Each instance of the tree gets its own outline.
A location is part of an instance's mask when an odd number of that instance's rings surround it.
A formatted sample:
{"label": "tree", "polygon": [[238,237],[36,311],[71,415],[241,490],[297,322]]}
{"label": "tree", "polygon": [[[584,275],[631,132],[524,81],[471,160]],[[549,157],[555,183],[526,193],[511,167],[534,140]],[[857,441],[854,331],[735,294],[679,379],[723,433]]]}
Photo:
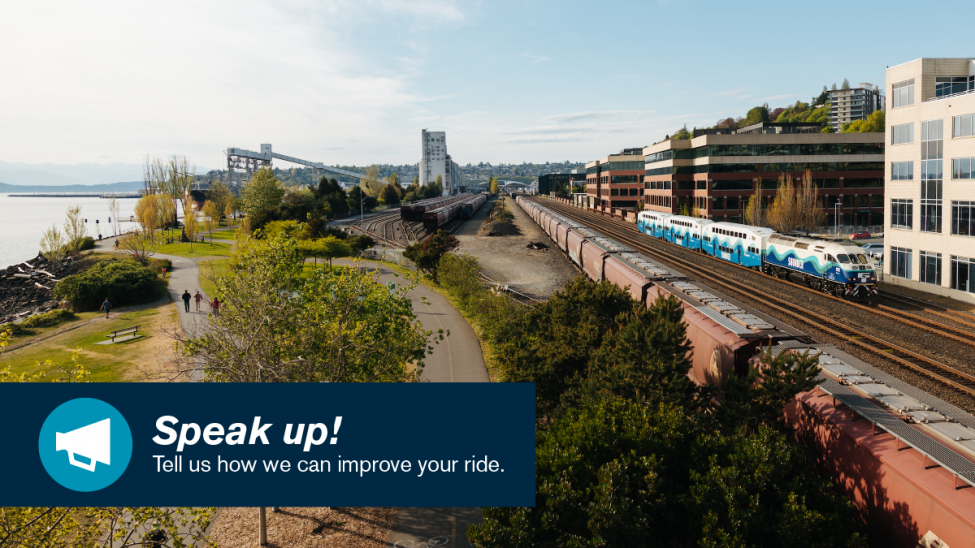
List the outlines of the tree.
{"label": "tree", "polygon": [[850,85],[848,79],[844,78],[844,79],[842,83],[841,89],[845,90],[849,90],[850,89]]}
{"label": "tree", "polygon": [[351,255],[352,251],[349,245],[344,241],[333,236],[329,236],[318,240],[316,242],[320,250],[321,256],[328,261],[330,270],[332,266],[332,260],[335,258],[347,257]]}
{"label": "tree", "polygon": [[224,296],[220,315],[211,319],[213,327],[200,337],[178,340],[183,353],[176,374],[183,374],[202,366],[209,382],[409,382],[417,379],[432,334],[418,322],[408,292],[416,284],[405,284],[394,290],[379,282],[377,273],[353,268],[340,271],[318,270],[302,276],[303,258],[294,239],[275,238],[242,242],[230,261],[226,274],[211,277],[219,293]]}
{"label": "tree", "polygon": [[228,225],[233,209],[230,208],[231,214],[227,214],[228,208],[233,200],[234,194],[224,182],[220,181],[213,181],[206,193],[207,200],[211,201],[215,204],[216,210],[219,215],[225,215],[228,220]]}
{"label": "tree", "polygon": [[350,247],[352,254],[359,255],[364,251],[376,245],[375,240],[369,236],[363,235],[356,235],[348,238],[346,242]]}
{"label": "tree", "polygon": [[163,194],[158,194],[153,196],[156,200],[156,208],[157,212],[156,217],[156,228],[169,228],[175,226],[176,218],[176,203]]}
{"label": "tree", "polygon": [[789,174],[784,173],[779,176],[777,192],[772,203],[766,212],[766,220],[769,226],[779,233],[786,234],[795,229],[797,225],[796,196],[795,187]]}
{"label": "tree", "polygon": [[417,242],[407,247],[404,251],[403,256],[412,261],[420,271],[426,272],[434,281],[438,281],[437,270],[437,265],[439,261],[445,254],[459,246],[458,239],[445,230],[439,229],[433,236],[421,242]]}
{"label": "tree", "polygon": [[390,205],[395,204],[399,202],[400,196],[396,190],[393,182],[391,182],[385,186],[382,191],[380,197],[386,205]]}
{"label": "tree", "polygon": [[227,221],[228,226],[233,226],[234,209],[232,201],[228,201],[223,211],[224,216]]}
{"label": "tree", "polygon": [[148,265],[148,259],[157,252],[161,244],[161,240],[156,240],[142,233],[135,232],[124,235],[119,238],[119,248],[131,254],[135,260],[144,265]]}
{"label": "tree", "polygon": [[360,181],[360,185],[365,193],[370,196],[377,198],[379,198],[380,194],[385,186],[382,184],[379,167],[375,165],[371,165],[366,168],[365,176]]}
{"label": "tree", "polygon": [[881,133],[885,132],[885,113],[881,109],[872,113],[864,120],[859,120],[844,124],[841,130],[842,133],[867,133],[874,132]]}
{"label": "tree", "polygon": [[832,91],[836,91],[837,90],[837,86],[836,86],[835,82],[834,82],[831,89]]}
{"label": "tree", "polygon": [[59,265],[65,257],[67,253],[67,241],[61,233],[56,225],[52,225],[50,228],[44,231],[40,244],[41,251],[45,258],[50,261],[55,265]]}
{"label": "tree", "polygon": [[433,197],[442,196],[444,192],[443,178],[441,174],[438,174],[436,179],[433,185]]}
{"label": "tree", "polygon": [[803,232],[807,235],[817,228],[826,225],[826,213],[823,201],[819,198],[818,189],[813,181],[811,170],[806,170],[799,186],[796,190],[796,219],[795,228]]}
{"label": "tree", "polygon": [[499,183],[497,177],[491,177],[489,180],[489,190],[492,195],[497,196],[499,193]]}
{"label": "tree", "polygon": [[244,186],[241,193],[241,197],[243,201],[243,211],[248,215],[253,215],[259,211],[276,208],[281,205],[285,190],[271,168],[266,167],[258,170]]}
{"label": "tree", "polygon": [[177,214],[176,209],[177,203],[183,202],[184,208],[184,217],[190,208],[186,207],[189,196],[189,191],[195,178],[192,167],[188,159],[184,156],[173,155],[168,159],[167,170],[167,178],[165,184],[165,192],[169,195],[173,205],[171,214],[167,220],[167,226],[173,226],[177,225]]}
{"label": "tree", "polygon": [[213,230],[218,226],[220,215],[218,207],[214,202],[207,200],[202,208],[204,229],[207,231],[211,238],[211,243],[213,242],[212,235]]}
{"label": "tree", "polygon": [[142,229],[142,231],[146,236],[154,239],[155,231],[159,224],[159,214],[158,201],[156,195],[146,195],[139,199],[135,207],[135,213],[136,219]]}
{"label": "tree", "polygon": [[754,107],[750,109],[741,125],[743,126],[747,126],[760,123],[769,122],[769,118],[770,114],[768,105],[767,103],[762,105]]}
{"label": "tree", "polygon": [[196,211],[191,208],[189,210],[184,212],[184,222],[183,231],[186,238],[190,244],[190,252],[192,252],[194,242],[199,229],[199,222]]}
{"label": "tree", "polygon": [[119,235],[119,226],[120,204],[115,195],[111,195],[109,199],[108,206],[110,217],[110,221],[113,228],[113,235]]}
{"label": "tree", "polygon": [[305,224],[305,231],[301,239],[315,239],[321,237],[327,229],[327,224],[317,208],[308,214],[308,220]]}
{"label": "tree", "polygon": [[79,248],[81,241],[87,234],[86,222],[81,216],[82,207],[78,205],[67,207],[66,219],[63,225],[68,248],[70,252],[76,254],[79,252]]}
{"label": "tree", "polygon": [[761,178],[757,181],[755,193],[750,197],[746,207],[744,215],[746,224],[753,226],[765,226],[765,218],[762,206],[762,197]]}
{"label": "tree", "polygon": [[159,158],[155,158],[147,154],[144,159],[143,170],[144,195],[166,192],[167,186],[168,172],[166,164]]}

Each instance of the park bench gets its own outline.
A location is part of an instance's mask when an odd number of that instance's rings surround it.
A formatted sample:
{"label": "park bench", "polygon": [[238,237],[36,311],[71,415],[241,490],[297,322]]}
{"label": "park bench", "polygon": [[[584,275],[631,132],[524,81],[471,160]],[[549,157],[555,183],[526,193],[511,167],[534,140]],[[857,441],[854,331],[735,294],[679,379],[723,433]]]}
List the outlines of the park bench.
{"label": "park bench", "polygon": [[113,331],[110,335],[106,335],[106,338],[111,338],[112,342],[115,342],[116,337],[130,334],[134,336],[137,332],[140,326],[135,326],[135,327]]}

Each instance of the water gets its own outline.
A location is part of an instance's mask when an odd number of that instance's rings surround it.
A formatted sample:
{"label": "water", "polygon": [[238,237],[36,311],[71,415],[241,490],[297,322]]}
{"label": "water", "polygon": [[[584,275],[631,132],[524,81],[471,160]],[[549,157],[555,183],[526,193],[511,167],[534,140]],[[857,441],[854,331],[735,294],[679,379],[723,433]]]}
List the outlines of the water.
{"label": "water", "polygon": [[[43,232],[55,223],[63,234],[63,226],[68,206],[77,205],[82,206],[81,217],[87,219],[87,235],[97,239],[99,233],[106,237],[114,235],[114,228],[108,221],[110,216],[108,206],[109,200],[96,197],[12,197],[0,193],[0,269],[34,258],[40,249],[40,242]],[[133,216],[137,199],[119,199],[120,211],[119,231],[124,231],[133,229],[135,224],[128,219]]]}

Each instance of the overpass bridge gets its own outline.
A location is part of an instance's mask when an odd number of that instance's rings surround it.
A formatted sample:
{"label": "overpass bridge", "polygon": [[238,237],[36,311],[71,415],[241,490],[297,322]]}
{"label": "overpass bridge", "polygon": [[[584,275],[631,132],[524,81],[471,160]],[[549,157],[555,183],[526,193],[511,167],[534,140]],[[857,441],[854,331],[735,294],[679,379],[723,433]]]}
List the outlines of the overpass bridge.
{"label": "overpass bridge", "polygon": [[389,181],[383,180],[375,180],[366,178],[364,174],[329,166],[323,163],[310,161],[273,152],[271,144],[261,144],[259,152],[233,147],[227,149],[227,184],[233,188],[238,188],[242,185],[244,180],[249,179],[253,172],[264,167],[272,167],[272,159],[276,159],[313,168],[320,174],[324,172],[356,178],[362,181],[379,183],[385,185]]}

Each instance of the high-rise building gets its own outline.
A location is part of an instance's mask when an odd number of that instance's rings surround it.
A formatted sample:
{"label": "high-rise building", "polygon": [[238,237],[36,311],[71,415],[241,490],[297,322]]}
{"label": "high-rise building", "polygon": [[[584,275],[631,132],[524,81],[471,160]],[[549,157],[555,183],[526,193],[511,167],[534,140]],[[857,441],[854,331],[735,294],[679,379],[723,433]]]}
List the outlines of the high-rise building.
{"label": "high-rise building", "polygon": [[437,176],[441,176],[445,195],[458,193],[460,169],[458,164],[452,161],[451,157],[447,152],[445,132],[441,131],[428,131],[424,128],[421,133],[422,157],[419,168],[419,181],[422,186],[436,182]]}
{"label": "high-rise building", "polygon": [[839,132],[844,124],[859,120],[864,120],[875,111],[884,109],[884,97],[879,93],[874,91],[874,86],[869,83],[860,83],[858,88],[830,90],[829,94],[830,108],[830,124],[834,131]]}
{"label": "high-rise building", "polygon": [[886,89],[891,99],[886,116],[887,153],[885,177],[887,182],[884,281],[975,303],[975,171],[975,58],[923,58],[888,68],[886,72]]}

